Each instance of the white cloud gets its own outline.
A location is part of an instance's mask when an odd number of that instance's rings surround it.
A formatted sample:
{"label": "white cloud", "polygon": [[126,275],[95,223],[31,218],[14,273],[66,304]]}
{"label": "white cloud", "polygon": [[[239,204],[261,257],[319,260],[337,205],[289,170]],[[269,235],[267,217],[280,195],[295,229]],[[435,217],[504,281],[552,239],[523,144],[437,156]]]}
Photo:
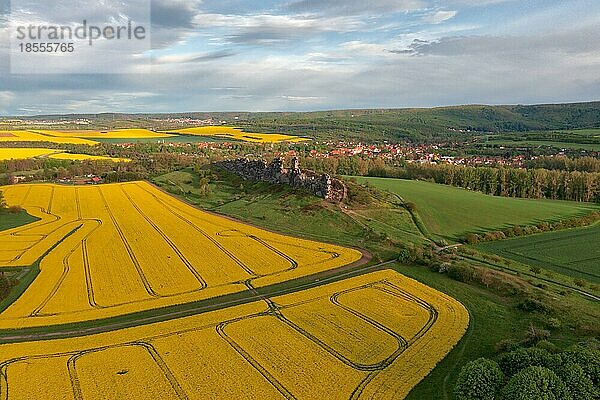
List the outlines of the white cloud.
{"label": "white cloud", "polygon": [[455,17],[457,15],[457,11],[451,10],[453,11],[447,11],[441,10],[432,13],[424,17],[424,21],[434,24],[438,24],[451,19]]}
{"label": "white cloud", "polygon": [[13,92],[7,91],[0,91],[0,113],[4,113],[7,112],[12,103],[15,98],[15,94]]}

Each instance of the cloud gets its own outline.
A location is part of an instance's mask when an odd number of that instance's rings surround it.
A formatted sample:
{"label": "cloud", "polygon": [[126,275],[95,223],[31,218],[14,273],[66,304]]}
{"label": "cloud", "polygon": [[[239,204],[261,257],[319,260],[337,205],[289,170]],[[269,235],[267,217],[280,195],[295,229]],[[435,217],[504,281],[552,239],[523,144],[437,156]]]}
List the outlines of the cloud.
{"label": "cloud", "polygon": [[438,24],[453,18],[457,15],[457,11],[441,11],[441,10],[430,14],[424,17],[424,21],[434,24]]}
{"label": "cloud", "polygon": [[0,113],[4,113],[7,112],[12,102],[15,98],[15,94],[13,92],[7,91],[0,91]]}
{"label": "cloud", "polygon": [[[364,22],[357,18],[349,17],[339,17],[325,18],[308,15],[281,15],[267,14],[245,15],[200,14],[195,17],[195,21],[198,26],[202,26],[205,31],[210,31],[215,39],[223,44],[258,45],[266,45],[283,44],[293,41],[302,41],[309,37],[328,32],[351,32],[356,31],[364,27]],[[214,29],[221,29],[219,32]]]}
{"label": "cloud", "polygon": [[373,14],[378,15],[382,13],[391,13],[416,10],[425,8],[427,5],[425,1],[417,0],[372,0],[368,1],[362,0],[301,0],[292,2],[288,5],[288,9],[293,12],[300,13],[322,14],[335,15],[352,15]]}
{"label": "cloud", "polygon": [[590,27],[557,32],[539,36],[465,36],[445,37],[438,40],[430,41],[415,40],[411,45],[409,49],[396,52],[400,53],[418,55],[459,56],[493,56],[520,55],[527,58],[546,55],[550,53],[577,54],[593,52],[598,52],[597,44],[600,40],[600,29]]}
{"label": "cloud", "polygon": [[[515,1],[514,8],[524,13],[513,19],[491,18],[497,8],[463,11],[467,7],[480,7],[481,1],[454,0],[392,1],[293,0],[249,3],[238,0],[173,1],[154,0],[158,7],[154,10],[153,37],[156,48],[152,74],[137,74],[137,59],[132,56],[118,60],[127,73],[114,75],[9,75],[7,58],[0,43],[0,114],[28,114],[78,112],[172,112],[185,110],[236,111],[286,110],[299,111],[315,109],[418,106],[470,103],[526,103],[594,100],[600,92],[600,30],[596,21],[600,6],[596,5],[577,18],[564,18],[563,8],[524,9]],[[40,4],[50,18],[62,12],[54,10],[51,3]],[[117,7],[118,0],[105,0],[89,7]],[[442,23],[456,16],[451,10],[457,10],[465,22]],[[563,7],[572,8],[571,4],[594,6],[594,2],[574,0]],[[70,18],[79,18],[82,10],[66,10]],[[507,1],[502,15],[514,6]],[[71,8],[83,7],[81,2]]]}
{"label": "cloud", "polygon": [[179,0],[175,1],[171,0],[152,0],[151,5],[151,18],[153,26],[162,27],[166,27],[180,29],[190,28],[194,26],[193,22],[195,15],[199,13],[199,7],[202,1],[198,0]]}
{"label": "cloud", "polygon": [[160,56],[153,58],[153,64],[182,64],[187,63],[206,62],[215,60],[219,60],[225,58],[235,56],[237,53],[230,51],[222,50],[208,53],[196,54],[182,54],[168,55]]}

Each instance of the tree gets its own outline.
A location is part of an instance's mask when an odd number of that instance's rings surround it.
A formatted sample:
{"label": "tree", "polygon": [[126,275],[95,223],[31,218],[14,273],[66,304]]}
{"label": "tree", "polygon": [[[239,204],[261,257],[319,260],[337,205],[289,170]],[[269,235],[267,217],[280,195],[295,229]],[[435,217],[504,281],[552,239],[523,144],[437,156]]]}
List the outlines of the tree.
{"label": "tree", "polygon": [[542,399],[553,400],[573,400],[564,382],[553,372],[546,368],[538,366],[533,366],[524,369],[512,377],[508,384],[501,392],[501,399],[506,400],[538,400]]}
{"label": "tree", "polygon": [[556,365],[560,362],[546,350],[538,348],[521,348],[514,351],[504,354],[499,358],[498,363],[502,371],[507,377],[511,377],[523,369],[532,366],[551,367]]}
{"label": "tree", "polygon": [[571,363],[567,363],[554,370],[557,374],[566,385],[573,399],[574,400],[598,400],[600,397],[600,391],[594,385],[591,380],[586,374],[580,365]]}
{"label": "tree", "polygon": [[576,345],[569,348],[561,354],[561,359],[563,363],[572,363],[580,365],[585,373],[596,386],[600,385],[600,350],[590,348]]}
{"label": "tree", "polygon": [[461,369],[455,388],[455,394],[457,399],[462,400],[492,400],[496,398],[497,394],[501,387],[504,380],[504,375],[496,362],[481,358],[470,362]]}
{"label": "tree", "polygon": [[209,183],[210,183],[210,179],[208,177],[204,177],[199,180],[199,191],[201,196],[206,197],[210,195],[211,193],[211,189]]}
{"label": "tree", "polygon": [[8,205],[4,197],[4,195],[2,191],[0,191],[0,211],[7,209]]}

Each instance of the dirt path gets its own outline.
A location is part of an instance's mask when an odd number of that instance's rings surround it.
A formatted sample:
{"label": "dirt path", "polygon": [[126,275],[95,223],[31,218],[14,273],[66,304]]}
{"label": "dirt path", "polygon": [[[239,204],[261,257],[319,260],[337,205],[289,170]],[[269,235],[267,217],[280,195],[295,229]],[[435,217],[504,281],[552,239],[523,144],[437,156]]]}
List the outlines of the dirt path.
{"label": "dirt path", "polygon": [[396,261],[392,260],[368,266],[364,266],[371,261],[371,255],[363,251],[363,257],[358,261],[345,266],[280,283],[241,292],[221,296],[187,304],[151,310],[103,320],[98,320],[39,328],[27,328],[16,330],[6,330],[0,331],[0,343],[9,343],[56,339],[91,335],[126,328],[154,323],[214,311],[282,295],[289,294],[375,271],[385,269]]}

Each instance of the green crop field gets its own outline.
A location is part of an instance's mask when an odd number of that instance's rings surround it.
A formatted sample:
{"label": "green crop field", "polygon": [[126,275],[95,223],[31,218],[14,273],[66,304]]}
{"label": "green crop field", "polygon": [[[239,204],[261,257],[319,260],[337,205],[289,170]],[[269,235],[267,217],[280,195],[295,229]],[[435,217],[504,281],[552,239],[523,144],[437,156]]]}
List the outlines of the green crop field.
{"label": "green crop field", "polygon": [[578,149],[594,151],[600,151],[600,129],[577,129],[575,130],[560,130],[544,131],[516,132],[481,136],[481,142],[490,145],[501,145],[513,147],[550,147],[560,149]]}
{"label": "green crop field", "polygon": [[14,214],[6,212],[0,212],[0,231],[7,230],[34,222],[39,219],[24,212]]}
{"label": "green crop field", "polygon": [[359,182],[367,181],[381,189],[387,190],[400,196],[406,201],[415,203],[420,216],[430,232],[449,239],[458,239],[463,233],[487,231],[519,224],[523,225],[536,223],[542,221],[558,220],[575,215],[584,214],[599,207],[591,204],[560,201],[520,199],[491,196],[459,188],[420,181],[413,181],[396,179],[370,178],[357,178]]}
{"label": "green crop field", "polygon": [[481,250],[494,253],[503,257],[527,264],[544,268],[577,278],[583,278],[595,283],[600,283],[600,224],[590,227],[542,234],[482,244],[477,247]]}

